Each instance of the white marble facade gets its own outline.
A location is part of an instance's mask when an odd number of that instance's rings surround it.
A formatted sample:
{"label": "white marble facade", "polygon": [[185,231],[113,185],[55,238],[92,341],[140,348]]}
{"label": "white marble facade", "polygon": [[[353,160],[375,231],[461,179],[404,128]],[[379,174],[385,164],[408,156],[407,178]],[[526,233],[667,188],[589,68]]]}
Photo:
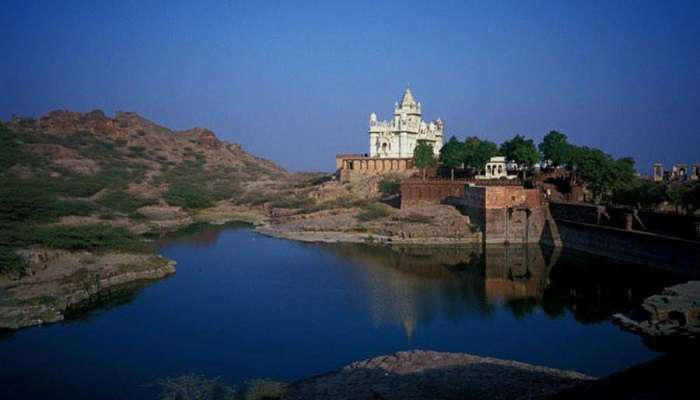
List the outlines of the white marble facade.
{"label": "white marble facade", "polygon": [[[503,179],[501,178],[514,179],[518,177],[514,175],[508,175],[509,167],[509,163],[506,162],[506,158],[503,156],[494,156],[496,157],[491,157],[488,163],[486,163],[485,170],[485,174],[476,176],[477,179]],[[517,163],[516,166],[517,169]]]}
{"label": "white marble facade", "polygon": [[415,146],[419,140],[424,140],[431,144],[437,158],[443,143],[443,124],[440,118],[430,122],[422,121],[421,103],[415,101],[411,92],[407,87],[400,103],[395,103],[394,116],[393,121],[379,121],[375,112],[370,114],[369,123],[369,144],[371,157],[388,158],[412,158]]}

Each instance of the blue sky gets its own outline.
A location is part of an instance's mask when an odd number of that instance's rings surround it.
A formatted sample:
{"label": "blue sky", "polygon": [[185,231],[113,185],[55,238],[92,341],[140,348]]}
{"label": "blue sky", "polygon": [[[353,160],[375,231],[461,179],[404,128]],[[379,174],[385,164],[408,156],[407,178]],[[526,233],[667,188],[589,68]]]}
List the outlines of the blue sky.
{"label": "blue sky", "polygon": [[247,151],[274,160],[290,170],[333,170],[335,153],[367,152],[367,117],[373,110],[386,120],[408,83],[428,119],[443,118],[448,136],[476,135],[499,143],[519,132],[538,141],[551,128],[566,132],[572,142],[601,148],[616,156],[633,156],[644,173],[657,159],[667,164],[700,160],[700,2],[586,1],[515,1],[511,2],[423,1],[354,1],[350,2],[254,1],[183,2],[175,1],[1,1],[0,6],[0,119],[7,120],[13,114],[35,117],[53,109],[135,111],[158,123],[178,130],[198,126],[210,128],[221,138],[242,144]]}

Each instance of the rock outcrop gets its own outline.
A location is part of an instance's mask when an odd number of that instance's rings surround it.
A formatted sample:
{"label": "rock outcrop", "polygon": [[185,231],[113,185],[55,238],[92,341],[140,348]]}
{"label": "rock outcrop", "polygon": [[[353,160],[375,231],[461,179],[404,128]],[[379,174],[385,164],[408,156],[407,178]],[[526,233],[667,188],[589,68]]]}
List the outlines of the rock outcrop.
{"label": "rock outcrop", "polygon": [[640,334],[653,346],[665,348],[691,344],[697,347],[697,340],[700,335],[700,281],[692,281],[667,288],[660,294],[651,296],[644,300],[640,308],[628,314],[613,314],[613,321],[625,329]]}
{"label": "rock outcrop", "polygon": [[277,214],[268,225],[256,228],[261,233],[282,238],[312,242],[377,242],[389,244],[439,244],[480,243],[481,236],[470,223],[469,217],[461,214],[456,208],[446,205],[430,205],[406,210],[398,210],[384,205],[386,215],[369,221],[361,215],[366,211],[356,207],[344,209],[336,209],[324,210],[310,214],[294,215]]}
{"label": "rock outcrop", "polygon": [[29,260],[28,276],[16,281],[5,276],[0,276],[0,329],[16,329],[64,320],[66,312],[78,307],[106,298],[138,282],[156,280],[175,273],[175,262],[156,256],[144,254],[110,253],[98,255],[87,252],[72,252],[48,249],[23,250],[24,257]]}
{"label": "rock outcrop", "polygon": [[466,354],[415,350],[396,353],[353,363],[339,370],[293,383],[289,386],[287,394],[284,398],[290,400],[313,399],[336,400],[396,399],[408,400],[473,399],[542,399],[561,390],[592,379],[585,375],[576,372],[559,370],[512,361],[482,357]]}

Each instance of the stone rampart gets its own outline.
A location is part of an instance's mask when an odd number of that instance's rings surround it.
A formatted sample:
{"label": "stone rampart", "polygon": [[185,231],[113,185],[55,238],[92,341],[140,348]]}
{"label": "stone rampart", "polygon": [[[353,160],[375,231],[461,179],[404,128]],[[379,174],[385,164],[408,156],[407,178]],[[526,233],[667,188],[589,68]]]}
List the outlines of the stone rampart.
{"label": "stone rampart", "polygon": [[338,155],[336,158],[336,168],[340,176],[340,180],[346,182],[358,177],[396,173],[402,173],[407,171],[413,169],[413,160],[410,158],[386,158],[370,157],[359,155]]}
{"label": "stone rampart", "polygon": [[484,243],[536,243],[540,241],[545,224],[545,218],[540,199],[540,193],[538,189],[527,189],[522,186],[510,185],[486,186],[478,185],[469,185],[464,187],[464,194],[460,197],[449,197],[445,203],[454,205],[463,213],[469,216],[471,221],[482,230]]}
{"label": "stone rampart", "polygon": [[622,207],[601,206],[588,204],[559,202],[550,201],[550,210],[555,220],[564,220],[583,223],[594,224],[616,228],[640,231],[693,240],[700,240],[700,217],[650,211],[637,211],[633,209]]}
{"label": "stone rampart", "polygon": [[695,217],[671,215],[649,212],[640,212],[635,215],[634,210],[618,207],[610,207],[582,204],[550,202],[549,208],[558,228],[563,247],[597,254],[628,262],[673,270],[680,273],[697,276],[700,268],[700,241],[679,237],[683,234],[692,235]]}
{"label": "stone rampart", "polygon": [[463,180],[447,180],[433,179],[429,180],[413,179],[406,179],[401,184],[401,208],[405,209],[418,206],[426,205],[441,204],[448,197],[461,197],[464,191],[465,185],[471,181]]}
{"label": "stone rampart", "polygon": [[671,237],[652,233],[627,230],[592,224],[562,220],[556,220],[563,247],[596,254],[627,262],[671,270],[678,273],[694,277],[700,276],[700,242]]}

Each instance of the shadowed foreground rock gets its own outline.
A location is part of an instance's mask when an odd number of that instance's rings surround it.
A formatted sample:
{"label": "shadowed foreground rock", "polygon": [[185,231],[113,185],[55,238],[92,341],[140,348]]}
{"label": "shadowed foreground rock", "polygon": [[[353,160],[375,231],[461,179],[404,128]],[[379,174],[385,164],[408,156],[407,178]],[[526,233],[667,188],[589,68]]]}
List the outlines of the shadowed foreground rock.
{"label": "shadowed foreground rock", "polygon": [[692,281],[664,289],[662,293],[648,297],[642,304],[640,309],[628,314],[613,314],[613,321],[625,329],[641,335],[647,343],[656,348],[663,350],[675,350],[699,346],[697,340],[700,335],[700,281]]}
{"label": "shadowed foreground rock", "polygon": [[698,398],[697,373],[697,361],[700,354],[695,350],[688,350],[679,353],[661,356],[651,361],[634,366],[599,380],[586,381],[574,387],[563,390],[559,393],[548,398],[548,400],[658,400],[689,399]]}
{"label": "shadowed foreground rock", "polygon": [[339,370],[293,383],[284,399],[327,399],[331,400],[400,399],[417,400],[422,399],[540,399],[593,378],[576,372],[564,371],[517,362],[455,353],[444,353],[428,351],[408,351],[352,363]]}

